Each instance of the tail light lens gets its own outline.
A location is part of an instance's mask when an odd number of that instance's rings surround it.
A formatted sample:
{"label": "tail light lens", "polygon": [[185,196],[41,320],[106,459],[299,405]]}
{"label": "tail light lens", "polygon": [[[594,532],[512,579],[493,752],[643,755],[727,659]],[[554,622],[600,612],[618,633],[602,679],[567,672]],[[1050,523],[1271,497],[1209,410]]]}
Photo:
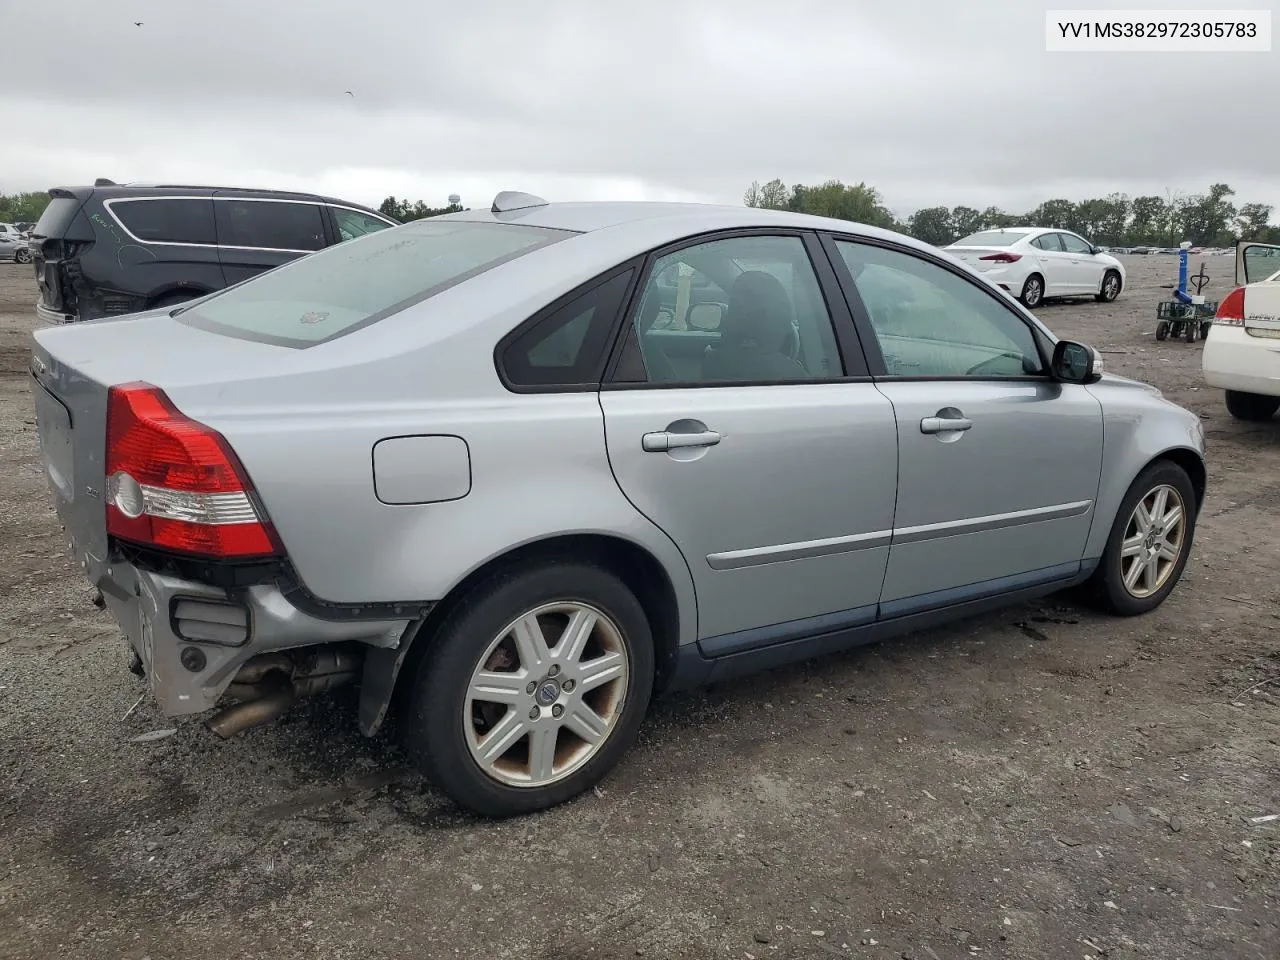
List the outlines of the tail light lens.
{"label": "tail light lens", "polygon": [[1244,326],[1245,322],[1244,310],[1245,304],[1245,289],[1241,286],[1228,294],[1219,304],[1213,321],[1214,325],[1235,326]]}
{"label": "tail light lens", "polygon": [[210,558],[225,559],[265,558],[283,553],[274,530],[261,513],[242,465],[221,434],[178,412],[162,390],[143,382],[110,388],[108,401],[106,470],[107,529],[111,535],[139,544]]}
{"label": "tail light lens", "polygon": [[1016,262],[1021,259],[1021,255],[1013,253],[1003,252],[982,256],[978,260],[1006,264]]}

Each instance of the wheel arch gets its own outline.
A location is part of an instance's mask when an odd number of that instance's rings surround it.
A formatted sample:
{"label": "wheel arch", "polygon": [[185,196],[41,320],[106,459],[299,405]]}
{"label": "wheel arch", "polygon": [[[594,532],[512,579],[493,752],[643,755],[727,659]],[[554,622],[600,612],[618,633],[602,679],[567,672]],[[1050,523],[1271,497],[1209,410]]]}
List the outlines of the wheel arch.
{"label": "wheel arch", "polygon": [[674,672],[681,644],[682,616],[692,616],[695,611],[683,610],[677,588],[666,568],[647,547],[616,534],[591,532],[550,535],[512,548],[485,561],[460,579],[407,636],[401,649],[369,652],[361,688],[360,723],[363,734],[372,735],[381,725],[400,688],[397,679],[430,652],[435,632],[476,587],[494,576],[516,568],[558,558],[595,563],[612,572],[636,595],[649,621],[655,648],[655,691],[662,691]]}
{"label": "wheel arch", "polygon": [[202,297],[213,292],[215,288],[202,284],[185,282],[181,283],[175,282],[164,286],[147,294],[147,309],[153,309],[178,293],[192,299]]}

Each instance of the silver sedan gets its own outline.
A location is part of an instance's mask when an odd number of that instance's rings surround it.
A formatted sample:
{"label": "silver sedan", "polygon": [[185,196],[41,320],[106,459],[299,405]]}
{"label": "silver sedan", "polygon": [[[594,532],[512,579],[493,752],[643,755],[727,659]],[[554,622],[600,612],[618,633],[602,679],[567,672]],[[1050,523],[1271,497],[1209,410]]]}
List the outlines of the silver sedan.
{"label": "silver sedan", "polygon": [[1076,586],[1117,615],[1143,614],[1166,600],[1186,565],[1206,480],[1201,422],[1148,385],[1106,374],[1090,346],[1059,339],[992,283],[950,255],[897,234],[842,221],[737,207],[631,203],[550,204],[525,194],[500,194],[492,208],[421,220],[338,245],[179,308],[37,331],[31,360],[40,439],[52,495],[76,556],[126,635],[135,663],[165,715],[213,712],[206,725],[225,737],[280,715],[297,699],[347,681],[359,684],[359,728],[372,737],[393,708],[408,754],[456,802],[484,815],[509,816],[562,802],[599,782],[633,742],[652,695],[804,659]]}

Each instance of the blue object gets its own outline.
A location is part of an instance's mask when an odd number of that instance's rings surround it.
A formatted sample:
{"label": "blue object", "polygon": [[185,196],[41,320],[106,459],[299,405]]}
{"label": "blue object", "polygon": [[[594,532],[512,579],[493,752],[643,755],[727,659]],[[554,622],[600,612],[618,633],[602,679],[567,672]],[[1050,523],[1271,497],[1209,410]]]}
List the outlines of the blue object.
{"label": "blue object", "polygon": [[1174,294],[1175,299],[1183,303],[1191,303],[1193,298],[1187,293],[1189,266],[1189,249],[1179,247],[1179,265],[1178,284]]}

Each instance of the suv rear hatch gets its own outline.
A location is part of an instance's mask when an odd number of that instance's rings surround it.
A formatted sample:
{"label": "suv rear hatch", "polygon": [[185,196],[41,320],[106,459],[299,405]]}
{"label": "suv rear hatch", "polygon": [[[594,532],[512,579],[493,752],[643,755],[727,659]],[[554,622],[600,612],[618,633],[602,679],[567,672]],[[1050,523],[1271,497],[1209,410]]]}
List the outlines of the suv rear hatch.
{"label": "suv rear hatch", "polygon": [[75,282],[78,278],[78,255],[95,241],[91,224],[81,211],[92,192],[91,188],[76,189],[54,188],[49,191],[51,200],[31,233],[29,244],[40,295],[37,309],[42,319],[54,322],[65,322],[77,319],[77,298],[75,292]]}

